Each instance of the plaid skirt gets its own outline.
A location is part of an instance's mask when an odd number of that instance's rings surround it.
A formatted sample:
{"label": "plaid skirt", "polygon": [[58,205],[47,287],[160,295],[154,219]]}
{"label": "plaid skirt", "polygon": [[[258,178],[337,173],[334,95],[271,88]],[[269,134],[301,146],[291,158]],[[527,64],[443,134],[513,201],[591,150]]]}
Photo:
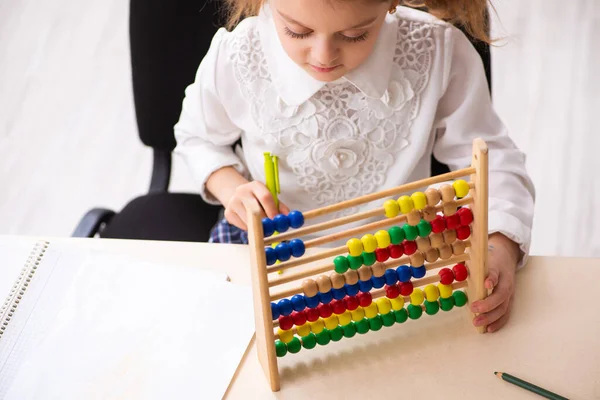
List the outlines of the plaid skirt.
{"label": "plaid skirt", "polygon": [[228,223],[224,217],[214,226],[210,234],[209,243],[241,244],[248,244],[248,233]]}

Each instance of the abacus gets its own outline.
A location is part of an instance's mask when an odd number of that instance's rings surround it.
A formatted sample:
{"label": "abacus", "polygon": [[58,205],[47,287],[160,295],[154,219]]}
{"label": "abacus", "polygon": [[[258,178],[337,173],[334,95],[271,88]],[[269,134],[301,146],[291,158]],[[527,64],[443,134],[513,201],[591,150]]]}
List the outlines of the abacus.
{"label": "abacus", "polygon": [[[471,167],[414,182],[303,213],[296,211],[270,219],[264,217],[258,203],[248,207],[248,220],[257,349],[259,360],[273,391],[281,390],[277,358],[340,340],[420,318],[423,314],[434,315],[484,298],[488,295],[483,283],[487,273],[488,232],[488,149],[484,140],[476,139],[473,143]],[[305,226],[306,221],[342,210],[387,198],[382,207]],[[356,222],[371,218],[376,221],[302,242],[299,237]],[[307,250],[346,239],[346,245],[304,255]],[[481,334],[487,330],[485,326],[476,328]],[[428,189],[407,194],[420,188]]]}

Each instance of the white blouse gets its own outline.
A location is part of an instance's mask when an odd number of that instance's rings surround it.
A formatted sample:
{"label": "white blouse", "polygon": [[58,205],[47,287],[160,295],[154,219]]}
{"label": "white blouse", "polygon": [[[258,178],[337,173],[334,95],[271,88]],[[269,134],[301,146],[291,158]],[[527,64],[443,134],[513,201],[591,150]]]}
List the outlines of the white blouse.
{"label": "white blouse", "polygon": [[[269,8],[265,7],[259,16],[246,19],[231,32],[221,28],[214,37],[210,49],[199,68],[195,82],[187,88],[180,120],[175,128],[177,143],[176,153],[184,158],[196,181],[201,195],[208,203],[219,204],[205,189],[205,183],[211,174],[222,167],[231,166],[250,179],[265,182],[263,152],[268,151],[279,157],[281,200],[292,209],[306,211],[430,176],[430,154],[453,169],[470,167],[473,139],[480,136],[489,145],[489,231],[502,233],[521,245],[525,257],[528,253],[534,206],[535,190],[525,167],[525,156],[514,144],[492,106],[481,58],[461,30],[426,13],[400,6],[397,13],[387,16],[372,54],[361,66],[334,82],[325,84],[313,78],[287,56],[278,38]],[[381,205],[383,201],[347,210],[330,218],[366,210]],[[244,150],[234,151],[230,146],[241,137]]]}

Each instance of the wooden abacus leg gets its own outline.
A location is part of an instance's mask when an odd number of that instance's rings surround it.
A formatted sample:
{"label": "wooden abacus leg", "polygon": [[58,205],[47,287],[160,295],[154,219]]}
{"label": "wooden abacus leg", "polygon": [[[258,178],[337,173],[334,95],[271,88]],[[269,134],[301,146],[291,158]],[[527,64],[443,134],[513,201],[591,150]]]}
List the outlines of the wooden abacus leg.
{"label": "wooden abacus leg", "polygon": [[[482,140],[478,138],[473,142],[473,152],[472,165],[475,169],[475,173],[471,178],[475,185],[471,192],[474,201],[472,206],[473,210],[474,220],[472,225],[473,231],[469,250],[470,262],[469,260],[468,294],[469,306],[474,302],[481,300],[487,297],[487,290],[484,285],[485,280],[488,274],[488,149],[486,143]],[[479,333],[485,333],[488,326],[482,326],[477,328]]]}
{"label": "wooden abacus leg", "polygon": [[260,207],[257,202],[256,204],[248,207],[248,225],[249,245],[252,263],[251,273],[252,277],[254,310],[255,318],[255,335],[258,357],[264,372],[268,380],[273,392],[280,391],[280,380],[275,349],[275,339],[272,326],[272,316],[266,266],[266,257],[264,249],[264,239]]}

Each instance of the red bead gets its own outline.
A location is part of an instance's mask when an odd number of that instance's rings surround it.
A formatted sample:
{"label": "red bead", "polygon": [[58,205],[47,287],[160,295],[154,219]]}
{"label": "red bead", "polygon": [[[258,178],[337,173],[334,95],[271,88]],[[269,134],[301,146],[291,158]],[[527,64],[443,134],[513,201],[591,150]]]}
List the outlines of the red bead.
{"label": "red bead", "polygon": [[330,303],[333,311],[334,313],[339,315],[342,314],[346,311],[346,304],[344,299],[340,300],[334,300]]}
{"label": "red bead", "polygon": [[357,309],[359,305],[359,301],[357,297],[355,296],[348,296],[345,298],[346,302],[346,306],[347,310],[352,311],[356,310]]}
{"label": "red bead", "polygon": [[412,241],[404,241],[403,245],[404,251],[405,254],[410,256],[416,252],[417,248],[416,242]]}
{"label": "red bead", "polygon": [[333,312],[332,308],[330,304],[320,304],[317,308],[318,311],[320,316],[323,318],[327,318],[331,316]]}
{"label": "red bead", "polygon": [[468,226],[461,226],[456,229],[457,239],[460,240],[465,240],[469,238],[471,234],[471,231],[470,226],[466,225]]}
{"label": "red bead", "polygon": [[473,214],[471,209],[463,207],[457,211],[458,216],[459,214],[460,224],[464,226],[469,225],[473,222],[474,218]]}
{"label": "red bead", "polygon": [[388,248],[377,248],[375,252],[376,256],[376,260],[379,262],[383,262],[387,261],[390,257],[390,253]]}
{"label": "red bead", "polygon": [[446,222],[444,218],[438,214],[433,221],[431,221],[432,232],[435,233],[442,233],[446,228]]}
{"label": "red bead", "polygon": [[365,307],[369,306],[370,305],[372,301],[372,297],[370,293],[368,292],[364,293],[361,293],[357,295],[359,302],[360,306]]}
{"label": "red bead", "polygon": [[452,230],[457,229],[460,225],[460,218],[458,214],[454,214],[451,216],[447,216],[445,217],[446,227],[448,230]]}
{"label": "red bead", "polygon": [[451,285],[454,280],[454,275],[452,271],[448,268],[444,268],[439,271],[440,281],[443,285]]}
{"label": "red bead", "polygon": [[317,321],[319,318],[319,312],[317,309],[313,308],[310,308],[305,310],[305,313],[308,321],[311,322]]}
{"label": "red bead", "polygon": [[390,245],[389,248],[391,258],[396,259],[397,259],[403,256],[404,252],[404,250],[402,244],[397,244],[399,245]]}
{"label": "red bead", "polygon": [[293,320],[294,325],[299,326],[303,325],[305,324],[307,319],[306,315],[303,311],[301,312],[293,312],[291,316]]}
{"label": "red bead", "polygon": [[387,285],[385,289],[386,291],[386,297],[390,298],[391,299],[397,298],[400,294],[400,288],[397,286],[399,285]]}
{"label": "red bead", "polygon": [[404,296],[409,296],[412,294],[413,290],[413,286],[412,282],[408,281],[410,282],[401,282],[400,285],[400,294]]}
{"label": "red bead", "polygon": [[467,279],[468,273],[466,266],[462,263],[459,263],[454,266],[452,270],[453,270],[454,276],[456,280],[457,281],[461,282]]}
{"label": "red bead", "polygon": [[281,316],[279,319],[279,324],[281,329],[284,330],[289,330],[293,327],[294,323],[293,318],[290,316]]}

